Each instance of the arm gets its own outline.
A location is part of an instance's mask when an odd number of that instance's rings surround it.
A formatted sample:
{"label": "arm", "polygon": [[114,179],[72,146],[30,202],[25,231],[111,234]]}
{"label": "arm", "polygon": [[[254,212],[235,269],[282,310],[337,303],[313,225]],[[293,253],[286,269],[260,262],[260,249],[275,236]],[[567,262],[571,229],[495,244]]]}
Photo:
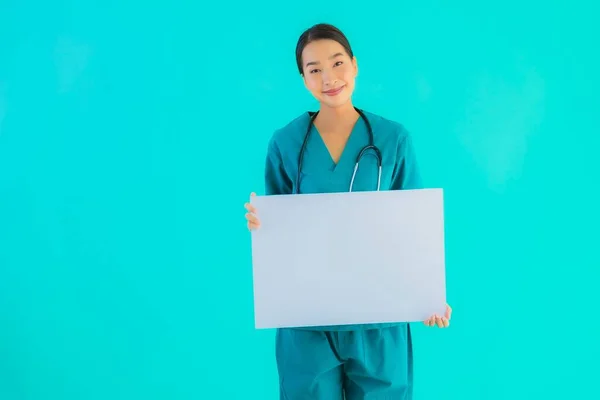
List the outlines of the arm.
{"label": "arm", "polygon": [[292,181],[286,173],[283,163],[280,150],[274,139],[271,139],[268,145],[265,167],[265,185],[266,195],[291,194],[292,192]]}
{"label": "arm", "polygon": [[412,140],[409,134],[405,132],[400,140],[395,170],[390,190],[420,189],[424,187],[415,152]]}
{"label": "arm", "polygon": [[[265,187],[266,195],[286,194],[291,193],[292,183],[285,171],[281,154],[273,137],[269,142],[267,152],[265,164]],[[251,201],[245,204],[247,224],[249,230],[255,230],[259,228],[261,224],[257,215],[257,211]],[[256,194],[251,193],[251,198]]]}
{"label": "arm", "polygon": [[[391,186],[391,190],[424,189],[424,184],[419,169],[413,144],[410,135],[405,132],[399,144],[397,161]],[[444,316],[434,315],[424,321],[425,325],[431,327],[436,326],[440,328],[448,328],[450,321],[452,312],[452,308],[446,303],[446,311]]]}

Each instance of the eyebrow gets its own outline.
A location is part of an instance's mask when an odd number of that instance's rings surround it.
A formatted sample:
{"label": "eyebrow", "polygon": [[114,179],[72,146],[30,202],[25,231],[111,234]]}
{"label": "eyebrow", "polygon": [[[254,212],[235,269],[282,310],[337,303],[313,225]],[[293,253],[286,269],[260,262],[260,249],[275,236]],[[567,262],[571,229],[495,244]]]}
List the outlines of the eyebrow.
{"label": "eyebrow", "polygon": [[[313,65],[317,65],[321,63],[318,61],[313,61],[306,63],[306,67]],[[339,52],[329,57],[330,60],[343,55],[341,52]]]}

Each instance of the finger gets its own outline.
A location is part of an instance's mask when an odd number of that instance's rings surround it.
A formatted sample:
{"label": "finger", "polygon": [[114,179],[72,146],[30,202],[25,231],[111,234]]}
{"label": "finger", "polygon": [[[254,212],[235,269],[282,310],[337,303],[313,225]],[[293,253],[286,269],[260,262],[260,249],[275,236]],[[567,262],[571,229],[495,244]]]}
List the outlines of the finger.
{"label": "finger", "polygon": [[[251,212],[256,212],[256,211],[255,207],[250,203],[252,202],[246,202],[245,205],[244,205],[247,210]],[[256,196],[256,194],[255,192],[251,192],[250,196],[251,198]]]}
{"label": "finger", "polygon": [[249,203],[245,203],[244,206],[245,209],[252,213],[256,214],[256,207]]}
{"label": "finger", "polygon": [[445,318],[442,318],[443,327],[446,328],[449,326],[449,321],[448,319],[444,317]]}
{"label": "finger", "polygon": [[445,318],[449,320],[451,319],[452,309],[448,304],[447,306],[445,316]]}
{"label": "finger", "polygon": [[256,210],[255,207],[248,203],[247,202],[244,206],[245,208],[249,213],[256,214]]}
{"label": "finger", "polygon": [[443,326],[442,318],[436,315],[436,323],[437,327],[442,328],[440,327],[444,327]]}
{"label": "finger", "polygon": [[258,221],[248,220],[247,224],[249,229],[254,230],[259,228],[261,224],[260,225],[260,221]]}
{"label": "finger", "polygon": [[250,223],[257,224],[257,225],[260,224],[260,221],[257,216],[251,213],[246,213],[246,218]]}

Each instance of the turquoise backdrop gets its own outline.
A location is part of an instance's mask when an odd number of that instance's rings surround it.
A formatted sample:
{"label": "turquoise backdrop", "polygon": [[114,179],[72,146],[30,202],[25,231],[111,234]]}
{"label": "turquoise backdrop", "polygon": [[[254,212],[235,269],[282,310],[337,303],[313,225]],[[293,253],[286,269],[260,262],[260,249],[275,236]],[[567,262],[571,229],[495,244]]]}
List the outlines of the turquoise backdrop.
{"label": "turquoise backdrop", "polygon": [[597,392],[600,327],[597,311],[599,271],[599,99],[598,4],[592,1],[436,1],[254,2],[142,1],[0,1],[0,400],[105,400],[278,399],[273,332],[254,330],[250,239],[245,225],[243,204],[251,191],[262,192],[265,147],[273,131],[304,111],[316,107],[295,70],[294,48],[301,31],[317,22],[331,22],[347,32],[360,64],[355,101],[358,106],[404,123],[413,134],[427,185],[446,189],[448,299],[454,310],[451,329],[441,330],[415,325],[416,399],[577,399]]}

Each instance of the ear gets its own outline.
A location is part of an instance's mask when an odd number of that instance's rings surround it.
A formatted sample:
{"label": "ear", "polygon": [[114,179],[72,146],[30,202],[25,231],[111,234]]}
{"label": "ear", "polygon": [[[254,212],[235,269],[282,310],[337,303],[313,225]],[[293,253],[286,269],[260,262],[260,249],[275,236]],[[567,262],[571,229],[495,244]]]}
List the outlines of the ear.
{"label": "ear", "polygon": [[358,65],[356,56],[354,56],[352,60],[352,63],[355,70],[355,77],[358,76]]}

